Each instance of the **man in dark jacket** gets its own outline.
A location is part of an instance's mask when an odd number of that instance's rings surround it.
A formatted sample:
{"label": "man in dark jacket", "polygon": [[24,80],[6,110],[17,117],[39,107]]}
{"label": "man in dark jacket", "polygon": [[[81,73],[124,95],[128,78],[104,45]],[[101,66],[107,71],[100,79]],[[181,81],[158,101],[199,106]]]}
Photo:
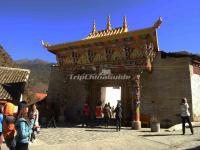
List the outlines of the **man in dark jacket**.
{"label": "man in dark jacket", "polygon": [[53,128],[56,128],[56,123],[55,118],[56,116],[55,103],[51,103],[50,107],[48,106],[47,105],[47,110],[49,113],[47,124],[46,123],[46,128],[48,128],[51,124],[55,127]]}
{"label": "man in dark jacket", "polygon": [[120,102],[118,102],[116,109],[115,107],[115,111],[116,125],[116,130],[117,132],[120,131],[121,127],[121,122],[122,114],[122,110]]}

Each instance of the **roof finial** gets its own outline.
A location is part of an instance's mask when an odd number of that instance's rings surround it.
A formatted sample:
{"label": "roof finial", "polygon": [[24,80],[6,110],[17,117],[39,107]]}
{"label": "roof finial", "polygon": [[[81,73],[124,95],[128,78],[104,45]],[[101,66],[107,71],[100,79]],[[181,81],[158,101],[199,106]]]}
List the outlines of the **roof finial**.
{"label": "roof finial", "polygon": [[96,31],[96,24],[94,19],[93,24],[92,33],[95,33]]}
{"label": "roof finial", "polygon": [[153,27],[155,28],[159,28],[163,20],[161,16],[160,16],[158,20],[154,23]]}
{"label": "roof finial", "polygon": [[111,24],[110,19],[110,15],[108,16],[107,25],[107,30],[111,30]]}
{"label": "roof finial", "polygon": [[124,16],[123,25],[124,31],[127,32],[128,30],[128,26],[126,16]]}

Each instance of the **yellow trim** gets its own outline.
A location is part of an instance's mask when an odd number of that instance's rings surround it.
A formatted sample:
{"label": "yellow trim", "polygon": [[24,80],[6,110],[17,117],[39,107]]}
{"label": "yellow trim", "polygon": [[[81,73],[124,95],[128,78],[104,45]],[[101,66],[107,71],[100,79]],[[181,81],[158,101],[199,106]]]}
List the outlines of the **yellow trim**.
{"label": "yellow trim", "polygon": [[92,44],[96,42],[105,42],[116,39],[125,38],[136,35],[144,34],[148,33],[152,33],[152,32],[156,31],[156,28],[152,27],[148,28],[147,28],[140,30],[136,30],[123,33],[114,35],[107,36],[103,36],[98,38],[88,39],[82,40],[71,42],[59,44],[51,45],[50,44],[47,48],[50,52],[54,53],[58,50],[66,49],[72,47],[77,47],[85,45]]}

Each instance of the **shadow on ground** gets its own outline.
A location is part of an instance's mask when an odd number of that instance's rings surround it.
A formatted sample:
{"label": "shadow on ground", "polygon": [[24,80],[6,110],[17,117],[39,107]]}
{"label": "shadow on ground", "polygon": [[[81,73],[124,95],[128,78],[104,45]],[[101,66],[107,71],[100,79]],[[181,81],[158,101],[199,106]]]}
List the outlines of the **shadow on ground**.
{"label": "shadow on ground", "polygon": [[186,149],[187,150],[200,150],[200,146],[197,146],[197,147]]}
{"label": "shadow on ground", "polygon": [[143,137],[147,137],[160,136],[178,136],[176,135],[183,136],[180,134],[150,134],[148,135],[140,135]]}
{"label": "shadow on ground", "polygon": [[116,132],[116,130],[88,130],[90,129],[84,131],[97,132]]}

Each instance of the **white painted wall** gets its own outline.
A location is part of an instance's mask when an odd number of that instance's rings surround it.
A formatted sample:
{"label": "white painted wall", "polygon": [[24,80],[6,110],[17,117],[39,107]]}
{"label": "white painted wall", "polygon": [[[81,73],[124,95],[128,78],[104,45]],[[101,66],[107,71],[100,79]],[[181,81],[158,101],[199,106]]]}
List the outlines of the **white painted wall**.
{"label": "white painted wall", "polygon": [[191,82],[192,98],[193,114],[194,121],[200,121],[200,75],[194,74],[192,72],[191,77]]}

